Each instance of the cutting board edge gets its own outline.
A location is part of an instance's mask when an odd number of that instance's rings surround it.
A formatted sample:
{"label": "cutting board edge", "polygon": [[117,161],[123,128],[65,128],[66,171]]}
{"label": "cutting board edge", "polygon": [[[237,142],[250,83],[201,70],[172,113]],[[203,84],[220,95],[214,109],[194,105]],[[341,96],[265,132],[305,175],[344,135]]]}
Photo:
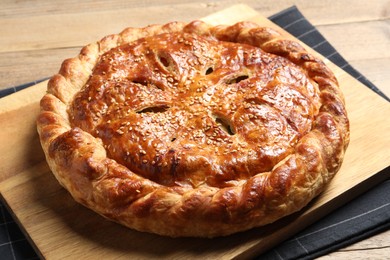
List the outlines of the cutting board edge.
{"label": "cutting board edge", "polygon": [[[12,208],[8,203],[7,199],[3,196],[3,194],[0,189],[0,200],[5,207],[8,211],[19,228],[33,249],[36,254],[38,255],[39,259],[45,259],[44,255],[43,255],[33,239],[31,237],[29,232],[27,231],[25,226],[23,225],[18,216],[12,209]],[[0,183],[1,185],[1,181]]]}
{"label": "cutting board edge", "polygon": [[21,101],[25,104],[36,103],[34,102],[39,102],[40,99],[44,94],[46,92],[48,80],[46,80],[39,83],[16,92],[6,96],[0,99],[0,114],[9,112],[10,111],[21,108],[18,104],[20,104]]}

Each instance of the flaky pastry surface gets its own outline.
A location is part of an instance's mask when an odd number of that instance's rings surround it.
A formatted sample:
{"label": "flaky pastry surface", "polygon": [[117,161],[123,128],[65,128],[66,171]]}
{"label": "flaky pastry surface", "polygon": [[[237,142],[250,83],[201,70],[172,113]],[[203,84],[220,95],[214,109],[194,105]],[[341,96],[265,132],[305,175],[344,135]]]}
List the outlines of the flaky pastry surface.
{"label": "flaky pastry surface", "polygon": [[49,166],[57,179],[77,201],[107,218],[137,230],[175,237],[187,236],[202,237],[223,236],[271,223],[302,208],[323,190],[340,167],[349,141],[349,124],[342,94],[334,75],[322,61],[310,54],[298,43],[285,39],[275,30],[247,22],[230,25],[211,26],[199,20],[188,24],[176,22],[142,28],[129,28],[116,35],[111,35],[83,48],[78,56],[64,61],[60,70],[49,82],[47,94],[41,99],[41,112],[37,120],[38,132]]}

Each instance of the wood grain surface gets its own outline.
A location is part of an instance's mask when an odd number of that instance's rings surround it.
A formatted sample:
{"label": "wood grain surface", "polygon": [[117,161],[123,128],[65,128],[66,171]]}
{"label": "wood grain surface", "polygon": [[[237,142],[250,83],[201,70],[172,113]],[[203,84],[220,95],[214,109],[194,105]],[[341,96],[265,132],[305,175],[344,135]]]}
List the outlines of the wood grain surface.
{"label": "wood grain surface", "polygon": [[[26,1],[0,1],[0,89],[50,76],[58,71],[59,64],[66,58],[76,55],[82,45],[95,40],[109,33],[117,32],[128,26],[142,26],[152,23],[162,23],[173,19],[187,21],[208,15],[231,5],[237,1],[156,1],[83,1],[80,5],[79,1],[46,1],[32,2]],[[389,23],[390,5],[389,1],[328,1],[280,1],[264,0],[262,1],[240,1],[248,4],[265,17],[295,4],[304,14],[325,36],[348,61],[390,97],[390,28]],[[37,142],[30,116],[37,111],[34,99],[44,92],[45,86],[41,85],[33,90],[26,90],[22,96],[15,96],[0,103],[0,118],[3,128],[0,134],[0,140],[8,146],[1,146],[2,164],[0,179],[6,179],[16,173],[29,173],[32,165],[37,165],[38,169],[35,173],[42,173],[40,163],[43,154],[35,149]],[[339,258],[352,257],[381,259],[389,254],[390,231],[384,233],[329,255],[323,258]],[[15,139],[9,138],[9,131],[17,128],[30,130],[20,134],[20,138]],[[358,120],[355,127],[369,129],[371,124],[358,116]],[[370,96],[369,92],[359,96],[355,101],[365,103]],[[369,171],[370,166],[362,166],[358,159],[353,164],[360,170]],[[26,215],[27,223],[34,224],[37,219]],[[384,159],[374,153],[369,157],[375,161]],[[17,164],[12,163],[12,158],[25,158]],[[27,202],[19,201],[15,207],[25,207]],[[38,208],[38,216],[46,215],[43,208]],[[371,110],[378,110],[384,107],[372,104]],[[7,185],[18,185],[16,179],[12,181],[8,180]],[[49,192],[53,196],[58,196],[59,191]],[[51,237],[46,237],[45,243],[51,243]],[[388,110],[384,109],[382,114],[389,116]],[[387,152],[388,144],[383,143]],[[22,115],[20,111],[29,111]],[[68,205],[70,210],[75,205]],[[8,123],[10,117],[15,119]],[[63,214],[56,212],[55,216]]]}

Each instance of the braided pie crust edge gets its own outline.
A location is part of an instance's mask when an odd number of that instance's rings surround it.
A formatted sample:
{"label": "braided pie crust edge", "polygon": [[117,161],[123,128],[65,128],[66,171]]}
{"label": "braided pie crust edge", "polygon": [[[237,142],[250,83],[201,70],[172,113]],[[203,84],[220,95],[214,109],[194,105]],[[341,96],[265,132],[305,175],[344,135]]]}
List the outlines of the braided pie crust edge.
{"label": "braided pie crust edge", "polygon": [[[322,61],[310,54],[298,43],[284,38],[277,31],[249,22],[241,22],[230,26],[226,25],[212,26],[200,21],[188,23],[174,22],[163,25],[153,25],[143,28],[128,28],[118,34],[110,35],[97,42],[85,46],[78,56],[64,61],[58,74],[54,75],[49,82],[47,93],[41,100],[41,111],[37,121],[37,127],[43,149],[50,168],[60,184],[66,188],[75,200],[105,217],[136,230],[174,237],[210,237],[223,236],[268,224],[303,208],[316,196],[321,193],[340,167],[349,141],[349,124],[343,96],[334,75]],[[212,36],[218,40],[242,43],[258,47],[265,52],[284,57],[304,70],[308,76],[318,85],[321,106],[310,131],[301,138],[295,146],[293,152],[269,171],[257,174],[235,186],[220,188],[204,186],[189,190],[164,186],[136,174],[114,160],[109,158],[101,140],[76,127],[71,127],[68,110],[74,96],[87,82],[100,56],[111,49],[144,37],[173,32],[179,32],[184,30],[199,35]]]}

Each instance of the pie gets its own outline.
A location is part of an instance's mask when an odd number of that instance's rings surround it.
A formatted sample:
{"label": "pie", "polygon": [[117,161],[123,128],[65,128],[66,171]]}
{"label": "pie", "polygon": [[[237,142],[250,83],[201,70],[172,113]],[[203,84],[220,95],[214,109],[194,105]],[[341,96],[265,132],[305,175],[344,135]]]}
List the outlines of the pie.
{"label": "pie", "polygon": [[213,26],[200,21],[188,23],[174,22],[163,25],[153,25],[143,28],[128,28],[118,34],[110,35],[83,48],[78,56],[64,61],[58,73],[49,80],[47,92],[40,102],[41,111],[37,121],[39,136],[48,163],[57,180],[78,202],[110,220],[120,223],[135,230],[173,237],[212,237],[223,236],[265,225],[300,210],[324,190],[341,165],[349,140],[349,124],[344,99],[335,76],[322,60],[309,53],[301,44],[286,38],[274,29],[262,27],[252,22]]}

